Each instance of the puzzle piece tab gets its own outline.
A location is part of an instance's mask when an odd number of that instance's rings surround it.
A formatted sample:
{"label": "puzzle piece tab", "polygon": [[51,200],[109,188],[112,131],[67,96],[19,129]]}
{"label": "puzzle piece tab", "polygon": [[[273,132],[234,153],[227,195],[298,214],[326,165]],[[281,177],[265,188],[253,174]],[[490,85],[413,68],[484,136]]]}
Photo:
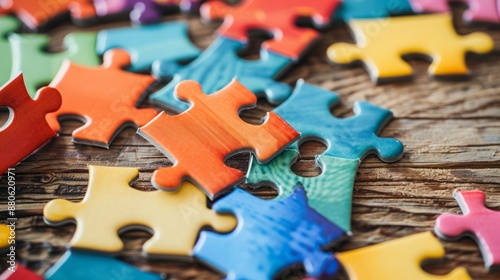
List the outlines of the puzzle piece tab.
{"label": "puzzle piece tab", "polygon": [[449,2],[459,2],[468,4],[469,8],[465,11],[463,16],[465,21],[472,21],[500,23],[499,8],[500,8],[497,0],[409,0],[412,6],[414,11],[419,13],[426,12],[438,12],[436,13],[448,12],[450,11]]}
{"label": "puzzle piece tab", "polygon": [[409,2],[409,0],[343,0],[336,11],[335,18],[347,21],[352,19],[373,18],[384,18],[393,15],[403,15],[412,13],[412,7]]}
{"label": "puzzle piece tab", "polygon": [[178,98],[187,100],[193,105],[185,112],[176,116],[170,116],[162,112],[156,118],[146,125],[140,128],[138,133],[159,148],[174,162],[174,166],[159,169],[154,172],[152,179],[153,184],[158,188],[169,190],[177,188],[182,180],[188,178],[201,187],[211,199],[225,189],[241,182],[244,178],[243,172],[226,166],[224,162],[227,157],[239,151],[245,150],[254,152],[259,162],[264,163],[270,160],[283,149],[298,138],[299,134],[277,115],[273,113],[268,113],[266,120],[262,125],[251,125],[243,121],[238,114],[241,109],[254,106],[257,97],[236,80],[234,80],[225,87],[213,95],[206,95],[202,90],[200,84],[194,81],[183,81],[176,86],[176,94]]}
{"label": "puzzle piece tab", "polygon": [[23,23],[27,27],[33,31],[39,31],[45,29],[54,22],[64,18],[65,14],[71,14],[74,23],[81,25],[95,18],[95,10],[91,0],[59,0],[55,1],[51,0],[39,0],[35,1],[31,0],[7,0],[3,1],[0,1],[0,9],[15,14]]}
{"label": "puzzle piece tab", "polygon": [[394,280],[468,280],[472,280],[465,268],[459,267],[455,269],[446,275],[430,275],[421,268],[421,263],[427,259],[440,258],[444,256],[445,252],[443,247],[439,241],[429,232],[424,232],[366,247],[336,254],[337,259],[338,259],[351,280],[365,280],[375,279]]}
{"label": "puzzle piece tab", "polygon": [[0,276],[0,280],[44,280],[44,278],[38,275],[25,267],[19,263],[16,262],[15,266],[15,270],[8,269],[3,272]]}
{"label": "puzzle piece tab", "polygon": [[196,59],[184,67],[168,61],[158,62],[153,65],[153,71],[157,76],[166,77],[173,77],[173,79],[164,87],[150,96],[151,100],[160,105],[179,112],[185,111],[189,105],[175,98],[174,91],[176,85],[183,80],[194,80],[200,82],[204,92],[210,94],[219,90],[229,83],[235,76],[245,86],[260,97],[265,95],[268,101],[273,104],[278,104],[285,100],[290,94],[291,90],[288,85],[274,81],[278,76],[292,65],[293,61],[283,56],[261,50],[261,58],[257,60],[248,61],[239,57],[237,53],[245,48],[245,44],[237,41],[220,37]]}
{"label": "puzzle piece tab", "polygon": [[141,126],[146,124],[159,113],[153,109],[139,109],[135,107],[141,100],[144,92],[154,82],[154,78],[148,75],[143,75],[126,72],[120,68],[130,64],[130,56],[123,50],[115,49],[105,53],[103,66],[95,67],[81,66],[66,60],[50,86],[60,90],[62,97],[62,104],[60,109],[53,113],[47,115],[47,121],[55,132],[61,129],[57,118],[68,119],[85,120],[85,125],[72,132],[74,142],[99,146],[107,148],[117,134],[126,126]]}
{"label": "puzzle piece tab", "polygon": [[320,27],[328,25],[335,8],[340,4],[340,0],[324,0],[320,1],[300,0],[287,0],[285,5],[279,1],[255,0],[242,0],[239,4],[232,6],[218,0],[213,0],[203,4],[200,9],[200,13],[203,18],[212,20],[224,18],[224,22],[217,32],[221,35],[242,42],[246,42],[248,38],[248,31],[252,29],[256,29],[264,31],[272,35],[273,39],[270,40],[263,45],[264,49],[297,60],[311,45],[319,37],[319,33],[315,30],[310,28],[298,27],[295,22],[300,17],[307,17],[311,18],[315,26]]}
{"label": "puzzle piece tab", "polygon": [[39,90],[34,100],[30,98],[25,87],[22,74],[19,75],[7,83],[0,89],[0,106],[8,107],[10,112],[10,117],[6,125],[0,132],[0,154],[3,158],[0,162],[0,174],[3,174],[9,168],[21,161],[57,135],[50,127],[45,120],[45,115],[58,109],[61,104],[61,97],[59,93],[56,89],[45,87]]}
{"label": "puzzle piece tab", "polygon": [[298,151],[287,149],[267,164],[260,164],[252,157],[250,161],[250,167],[247,173],[247,182],[255,187],[271,184],[275,185],[278,191],[278,198],[288,197],[293,191],[294,184],[300,182],[304,187],[307,192],[310,207],[317,211],[330,221],[337,225],[345,231],[350,231],[351,208],[353,187],[359,160],[355,159],[344,159],[322,155],[316,158],[317,165],[321,167],[322,173],[316,177],[301,177],[296,175],[290,168],[298,156]]}
{"label": "puzzle piece tab", "polygon": [[236,189],[228,195],[214,203],[215,211],[234,213],[238,220],[238,226],[233,232],[223,235],[202,231],[194,250],[196,257],[209,265],[226,274],[226,279],[271,279],[281,270],[289,266],[300,263],[304,265],[308,275],[315,277],[326,277],[334,275],[339,267],[338,263],[333,254],[321,250],[323,246],[339,241],[346,237],[344,232],[308,206],[306,194],[303,188],[299,184],[289,197],[276,200],[264,200],[254,196],[240,189]]}
{"label": "puzzle piece tab", "polygon": [[189,40],[188,31],[188,25],[184,22],[169,22],[165,23],[135,27],[118,28],[105,30],[100,31],[97,36],[97,53],[101,55],[113,48],[119,48],[124,49],[131,55],[131,70],[136,71],[150,68],[154,61],[163,61],[176,62],[186,60],[193,59],[199,55],[201,51]]}
{"label": "puzzle piece tab", "polygon": [[129,279],[152,280],[160,280],[164,279],[161,275],[143,271],[129,264],[114,258],[113,256],[91,252],[76,250],[69,250],[44,274],[45,280],[86,280],[90,279],[97,280],[124,280]]}
{"label": "puzzle piece tab", "polygon": [[323,155],[349,159],[362,159],[371,154],[376,154],[382,161],[391,162],[400,159],[403,154],[403,146],[401,142],[392,138],[381,138],[377,135],[393,117],[392,112],[374,105],[367,102],[355,102],[354,107],[355,116],[340,119],[333,116],[329,109],[338,102],[338,95],[326,90],[299,80],[291,97],[273,111],[287,122],[296,130],[301,133],[301,140],[290,147],[298,151],[298,146],[301,142],[313,139],[318,140],[326,144],[327,148]]}
{"label": "puzzle piece tab", "polygon": [[455,190],[454,195],[464,215],[450,214],[443,214],[438,217],[436,221],[435,231],[438,236],[448,239],[455,239],[469,235],[473,237],[478,243],[482,253],[485,265],[489,269],[496,267],[500,267],[500,212],[491,210],[485,207],[485,194],[481,191],[465,191]]}
{"label": "puzzle piece tab", "polygon": [[69,59],[74,62],[82,65],[91,66],[96,66],[100,63],[98,55],[95,53],[96,33],[70,33],[64,39],[64,45],[67,51],[59,53],[49,53],[44,50],[49,44],[49,37],[45,35],[33,34],[13,34],[9,36],[13,57],[12,76],[16,75],[22,71],[29,94],[33,97],[39,87],[50,83],[57,73],[62,64],[65,59]]}
{"label": "puzzle piece tab", "polygon": [[129,13],[131,21],[138,24],[160,22],[164,13],[169,11],[176,10],[181,1],[182,0],[94,0],[97,14],[102,17],[117,16]]}
{"label": "puzzle piece tab", "polygon": [[0,67],[0,86],[6,83],[10,78],[12,66],[12,54],[10,44],[7,39],[7,35],[11,32],[16,31],[20,27],[20,23],[15,18],[8,16],[0,16],[0,62],[1,60]]}
{"label": "puzzle piece tab", "polygon": [[60,224],[74,221],[77,225],[76,231],[70,243],[71,248],[88,249],[111,253],[120,252],[123,248],[123,243],[119,237],[118,232],[122,232],[127,229],[147,228],[153,232],[152,238],[143,245],[144,252],[148,255],[167,255],[179,257],[191,256],[192,249],[196,241],[199,230],[205,226],[210,226],[219,231],[226,232],[232,230],[236,225],[235,219],[230,216],[220,215],[207,208],[205,195],[195,186],[188,182],[184,182],[177,192],[151,191],[140,191],[130,187],[129,182],[133,181],[138,175],[138,168],[89,166],[89,184],[86,195],[82,201],[77,203],[62,199],[56,199],[49,202],[44,208],[44,216],[46,221],[51,224]]}
{"label": "puzzle piece tab", "polygon": [[[440,77],[449,77],[464,76],[468,74],[465,58],[466,52],[487,53],[493,49],[493,41],[489,35],[479,32],[466,35],[460,35],[455,32],[450,14],[432,14],[430,15],[408,16],[370,20],[351,20],[349,25],[356,38],[357,45],[345,43],[335,43],[328,48],[327,55],[332,62],[339,64],[350,64],[355,62],[362,61],[374,82],[396,80],[410,77],[413,72],[411,67],[401,56],[419,54],[432,58],[432,63],[428,71],[429,75]],[[372,31],[372,26],[377,26],[377,32]]]}

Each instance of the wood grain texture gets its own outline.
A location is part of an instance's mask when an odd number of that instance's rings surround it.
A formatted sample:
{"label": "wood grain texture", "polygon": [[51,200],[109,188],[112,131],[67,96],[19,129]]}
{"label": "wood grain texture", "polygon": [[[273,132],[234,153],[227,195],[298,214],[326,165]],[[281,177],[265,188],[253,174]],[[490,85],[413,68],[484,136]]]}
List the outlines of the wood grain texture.
{"label": "wood grain texture", "polygon": [[[353,101],[365,100],[394,111],[395,118],[383,132],[381,136],[398,138],[405,144],[405,154],[400,161],[390,164],[383,163],[374,157],[369,157],[360,165],[354,188],[352,221],[353,237],[339,249],[343,251],[433,229],[437,215],[444,212],[460,213],[459,208],[452,195],[454,188],[483,190],[487,196],[487,206],[500,211],[500,80],[499,51],[487,56],[470,58],[467,62],[473,74],[468,81],[442,82],[430,80],[426,75],[428,62],[412,61],[415,71],[415,78],[412,82],[374,86],[363,68],[335,68],[326,62],[326,48],[334,42],[352,42],[347,29],[341,25],[323,33],[319,42],[298,66],[290,70],[281,80],[293,85],[298,78],[334,91],[341,95],[341,106],[333,111],[336,116],[350,116]],[[145,190],[151,188],[150,181],[153,170],[171,164],[165,156],[131,129],[127,129],[118,136],[109,150],[71,143],[71,132],[81,123],[65,122],[61,136],[16,167],[18,220],[17,235],[19,260],[23,260],[29,267],[41,273],[61,256],[74,231],[74,226],[50,227],[43,222],[42,209],[45,203],[57,196],[78,202],[85,194],[88,177],[87,164],[114,166],[135,166],[140,168],[140,176],[134,187]],[[222,277],[199,264],[144,259],[140,254],[141,246],[151,235],[141,232],[131,232],[123,235],[125,250],[121,258],[128,262],[152,271],[165,273],[173,279],[218,279]],[[442,242],[446,248],[446,258],[427,264],[423,268],[434,273],[447,273],[457,266],[465,266],[474,279],[500,279],[500,273],[486,273],[480,253],[474,241],[465,240],[458,242]],[[309,176],[319,175],[320,169],[314,164],[314,157],[326,149],[319,143],[306,143],[301,148],[301,157],[292,168],[298,175]],[[191,36],[198,46],[204,48],[213,40],[215,26],[205,26],[195,17],[189,19]],[[500,51],[500,29],[485,26],[469,27],[458,23],[460,34],[475,30],[484,31],[492,35],[496,43],[496,48]],[[260,118],[273,107],[261,101],[258,108],[243,113],[243,118],[251,123],[260,123]],[[237,155],[226,161],[229,165],[245,172],[248,167],[248,155]],[[52,32],[55,50],[59,46],[62,36],[76,28],[64,25]],[[294,279],[302,273],[300,268],[294,268],[279,279]],[[263,197],[276,196],[276,190],[265,188],[253,193]],[[1,219],[6,219],[6,203],[0,203]],[[88,30],[127,25],[120,23],[103,25]],[[6,201],[6,188],[2,188],[1,200]],[[0,181],[0,186],[6,186],[7,180],[4,175]],[[253,51],[245,57],[255,58],[257,52]],[[462,19],[459,9],[454,19]],[[167,21],[185,17],[170,16]]]}

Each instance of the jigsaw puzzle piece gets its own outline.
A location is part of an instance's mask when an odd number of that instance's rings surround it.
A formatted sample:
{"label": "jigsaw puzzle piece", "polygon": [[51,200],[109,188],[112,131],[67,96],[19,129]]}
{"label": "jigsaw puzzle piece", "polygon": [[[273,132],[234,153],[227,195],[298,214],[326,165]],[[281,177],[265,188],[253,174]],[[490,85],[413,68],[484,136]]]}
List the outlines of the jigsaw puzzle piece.
{"label": "jigsaw puzzle piece", "polygon": [[248,31],[254,29],[261,30],[272,35],[273,39],[266,42],[263,46],[263,48],[272,52],[297,60],[311,45],[319,36],[318,32],[311,28],[298,27],[295,22],[300,17],[307,17],[312,19],[313,24],[317,27],[322,27],[328,25],[335,8],[340,4],[340,0],[324,0],[320,1],[298,0],[288,0],[285,5],[279,1],[255,0],[242,0],[238,5],[229,5],[222,1],[216,0],[206,2],[201,6],[200,11],[201,17],[209,20],[220,19],[224,19],[222,26],[218,29],[218,33],[223,36],[242,42],[247,42],[248,36]]}
{"label": "jigsaw puzzle piece", "polygon": [[0,132],[0,154],[3,158],[0,162],[0,174],[3,174],[8,169],[21,161],[57,135],[50,127],[45,120],[45,115],[58,109],[61,104],[61,97],[59,93],[56,89],[45,87],[39,90],[36,95],[34,100],[30,98],[26,90],[22,74],[19,75],[4,85],[0,90],[0,106],[9,107],[10,115],[9,119]]}
{"label": "jigsaw puzzle piece", "polygon": [[115,136],[124,128],[128,126],[141,126],[146,124],[159,113],[153,109],[139,109],[135,107],[143,98],[143,94],[150,85],[154,83],[154,78],[148,75],[137,74],[124,71],[122,68],[130,64],[130,57],[124,50],[114,49],[105,54],[103,66],[97,67],[91,67],[78,65],[68,60],[64,62],[59,72],[50,85],[60,91],[62,96],[62,105],[60,109],[53,113],[47,115],[47,121],[54,131],[60,131],[60,125],[58,119],[68,119],[85,120],[85,125],[73,131],[73,142],[87,144],[108,148]]}
{"label": "jigsaw puzzle piece", "polygon": [[496,267],[500,267],[500,212],[491,210],[485,207],[485,194],[481,191],[465,191],[455,190],[454,195],[464,215],[452,214],[443,214],[438,217],[436,221],[435,231],[438,236],[447,239],[457,239],[466,236],[472,236],[478,243],[482,253],[486,268],[491,269]]}
{"label": "jigsaw puzzle piece", "polygon": [[247,183],[256,188],[269,183],[274,184],[278,191],[277,199],[288,197],[293,191],[294,184],[300,182],[308,193],[308,205],[326,218],[331,222],[337,225],[346,232],[350,231],[351,208],[353,187],[359,160],[355,159],[345,159],[321,155],[316,158],[317,165],[321,167],[321,175],[314,177],[305,177],[297,176],[290,168],[296,160],[298,156],[298,152],[294,150],[286,150],[266,164],[260,164],[252,157],[250,160],[250,165],[247,175]]}
{"label": "jigsaw puzzle piece", "polygon": [[[328,48],[327,55],[332,62],[339,64],[350,64],[355,62],[362,61],[374,82],[378,82],[402,79],[411,76],[413,72],[411,66],[402,59],[402,55],[424,55],[433,59],[428,71],[429,75],[439,77],[454,77],[467,75],[468,71],[465,60],[465,53],[470,52],[483,54],[492,50],[494,44],[490,36],[484,33],[477,32],[466,35],[460,35],[455,32],[450,14],[432,14],[428,15],[393,17],[383,20],[379,19],[373,20],[351,20],[349,25],[356,38],[357,45],[345,43],[335,43]],[[378,26],[377,32],[372,31],[371,26]]]}
{"label": "jigsaw puzzle piece", "polygon": [[500,23],[499,9],[500,7],[497,0],[409,0],[412,6],[414,11],[418,13],[427,12],[435,12],[439,13],[444,12],[450,12],[449,2],[459,2],[468,4],[469,8],[465,11],[463,16],[465,21],[472,21]]}
{"label": "jigsaw puzzle piece", "polygon": [[256,96],[236,80],[234,80],[225,87],[212,95],[207,95],[203,92],[200,84],[194,81],[183,81],[176,86],[176,94],[178,98],[189,101],[192,105],[188,110],[178,116],[169,116],[162,112],[148,124],[140,128],[138,133],[156,146],[174,162],[174,166],[159,169],[154,172],[152,180],[154,186],[161,189],[168,190],[177,188],[182,180],[188,178],[200,186],[211,199],[225,189],[236,184],[244,179],[243,172],[227,166],[223,163],[227,157],[243,150],[253,151],[259,162],[264,163],[270,160],[278,153],[298,138],[299,134],[277,115],[270,112],[262,125],[251,125],[241,120],[238,114],[241,109],[254,106],[256,102]]}
{"label": "jigsaw puzzle piece", "polygon": [[410,14],[413,12],[412,7],[409,2],[409,0],[343,0],[336,11],[335,16],[336,19],[340,19],[346,21],[353,19],[374,18],[384,18],[393,15],[399,15]]}
{"label": "jigsaw puzzle piece", "polygon": [[27,28],[33,31],[39,31],[44,30],[52,25],[53,23],[65,18],[70,13],[74,23],[81,25],[91,22],[94,17],[95,19],[95,11],[94,6],[91,0],[59,0],[55,1],[51,0],[39,0],[35,1],[31,0],[7,0],[3,1],[0,1],[0,9],[15,14]]}
{"label": "jigsaw puzzle piece", "polygon": [[130,279],[153,280],[160,280],[164,279],[161,275],[143,271],[127,263],[116,259],[112,256],[98,253],[79,250],[69,250],[46,272],[44,276],[46,280],[86,280],[90,279],[97,280],[119,280]]}
{"label": "jigsaw puzzle piece", "polygon": [[153,71],[157,76],[164,77],[173,76],[173,80],[169,82],[166,86],[151,95],[150,98],[153,102],[178,112],[185,111],[190,106],[175,97],[174,92],[175,86],[180,82],[184,80],[194,80],[200,82],[204,92],[210,94],[219,90],[229,83],[235,76],[244,85],[259,97],[266,96],[269,103],[278,104],[285,100],[290,95],[291,90],[288,85],[274,81],[273,78],[277,77],[292,65],[293,61],[290,59],[261,49],[261,58],[257,60],[248,61],[239,57],[237,53],[245,48],[245,44],[240,42],[222,37],[218,37],[211,46],[192,62],[185,66],[180,66],[174,62],[167,61],[159,62],[153,64]]}
{"label": "jigsaw puzzle piece", "polygon": [[123,244],[118,234],[130,229],[144,228],[153,233],[153,237],[144,244],[143,249],[145,254],[152,255],[183,257],[191,256],[192,249],[196,241],[199,230],[205,226],[210,226],[218,231],[225,232],[232,230],[236,225],[236,221],[232,216],[218,214],[207,207],[205,195],[195,186],[185,181],[177,192],[152,191],[140,191],[130,187],[129,183],[136,179],[139,173],[137,168],[89,166],[89,184],[86,195],[82,201],[77,203],[62,199],[56,199],[49,202],[44,208],[44,216],[47,223],[57,225],[75,221],[77,225],[76,231],[70,243],[71,248],[95,250],[103,252],[114,253],[123,250]]}
{"label": "jigsaw puzzle piece", "polygon": [[307,273],[311,276],[331,276],[335,274],[340,266],[334,256],[330,253],[322,251],[321,247],[337,242],[346,237],[344,232],[308,206],[306,194],[300,183],[288,197],[275,200],[263,200],[248,193],[241,189],[237,189],[214,203],[214,209],[219,212],[235,214],[238,220],[238,225],[233,232],[223,235],[202,231],[194,250],[196,257],[209,265],[226,274],[226,279],[272,279],[278,272],[287,267],[296,264],[304,264]]}
{"label": "jigsaw puzzle piece", "polygon": [[0,16],[0,61],[2,62],[0,65],[0,86],[6,83],[10,78],[12,66],[12,54],[10,45],[7,39],[7,35],[11,32],[15,31],[20,27],[20,23],[15,18],[8,16]]}
{"label": "jigsaw puzzle piece", "polygon": [[125,14],[129,14],[132,22],[140,24],[143,23],[152,23],[161,21],[163,14],[169,10],[176,9],[180,3],[180,0],[94,0],[97,13],[100,17],[118,16]]}
{"label": "jigsaw puzzle piece", "polygon": [[290,147],[298,151],[298,145],[304,141],[315,139],[325,143],[327,148],[323,155],[349,159],[362,159],[371,154],[375,154],[382,160],[386,162],[392,162],[400,159],[403,154],[403,146],[401,142],[392,138],[381,138],[377,135],[393,117],[392,112],[367,102],[355,102],[354,107],[355,116],[340,119],[335,117],[330,113],[330,108],[340,100],[338,95],[322,88],[306,83],[302,79],[297,82],[296,87],[290,98],[272,111],[281,117],[295,129],[301,133],[301,140]]}
{"label": "jigsaw puzzle piece", "polygon": [[101,55],[113,48],[119,48],[124,49],[131,55],[131,70],[136,71],[150,68],[154,61],[171,61],[175,62],[193,59],[199,55],[201,51],[189,40],[188,31],[188,25],[184,22],[168,22],[159,24],[103,30],[98,33],[97,38],[97,53]]}
{"label": "jigsaw puzzle piece", "polygon": [[96,33],[70,33],[64,39],[64,44],[66,51],[59,53],[49,53],[44,50],[49,45],[49,37],[45,35],[33,34],[13,34],[9,36],[13,59],[12,72],[13,77],[22,71],[29,94],[33,97],[39,87],[50,83],[57,73],[62,64],[65,59],[69,59],[74,62],[83,65],[92,66],[96,66],[100,63],[98,55],[95,53]]}
{"label": "jigsaw puzzle piece", "polygon": [[18,264],[16,261],[15,268],[9,267],[11,268],[6,269],[1,275],[0,273],[0,279],[3,280],[44,280],[44,278],[38,275],[25,267],[19,263]]}
{"label": "jigsaw puzzle piece", "polygon": [[445,252],[443,247],[439,241],[429,232],[424,232],[366,247],[336,254],[337,259],[338,259],[351,280],[365,280],[372,279],[397,280],[403,279],[408,280],[472,280],[465,268],[459,267],[455,269],[446,275],[433,275],[429,274],[421,268],[421,263],[428,259],[440,258],[444,256]]}
{"label": "jigsaw puzzle piece", "polygon": [[10,227],[5,224],[0,224],[0,250],[2,250],[8,247],[9,243],[9,237],[11,232]]}

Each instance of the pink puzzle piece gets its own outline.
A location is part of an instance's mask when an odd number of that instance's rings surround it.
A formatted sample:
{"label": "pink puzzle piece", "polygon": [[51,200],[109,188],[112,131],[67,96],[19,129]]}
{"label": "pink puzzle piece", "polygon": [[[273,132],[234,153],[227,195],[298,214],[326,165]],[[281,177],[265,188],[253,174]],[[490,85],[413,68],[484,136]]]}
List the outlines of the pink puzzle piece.
{"label": "pink puzzle piece", "polygon": [[491,210],[485,207],[485,194],[481,191],[465,191],[455,190],[454,195],[464,215],[452,214],[442,214],[437,219],[435,229],[437,235],[446,239],[456,239],[466,235],[471,235],[478,242],[485,262],[485,266],[489,269],[500,266],[500,212]]}
{"label": "pink puzzle piece", "polygon": [[469,8],[464,12],[464,20],[469,21],[489,22],[500,23],[500,11],[499,6],[497,2],[499,0],[410,0],[412,6],[414,11],[418,13],[425,12],[446,12],[450,10],[448,3],[451,2],[460,2],[468,4]]}

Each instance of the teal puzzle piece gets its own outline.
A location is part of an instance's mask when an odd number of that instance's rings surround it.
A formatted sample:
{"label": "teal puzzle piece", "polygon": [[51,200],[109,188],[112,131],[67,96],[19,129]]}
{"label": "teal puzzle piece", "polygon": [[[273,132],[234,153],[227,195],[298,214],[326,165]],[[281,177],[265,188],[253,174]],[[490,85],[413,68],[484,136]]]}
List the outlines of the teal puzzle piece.
{"label": "teal puzzle piece", "polygon": [[274,81],[277,76],[292,65],[293,61],[289,58],[261,49],[261,58],[257,60],[248,61],[239,57],[237,53],[246,47],[245,43],[222,37],[218,37],[207,50],[192,62],[185,66],[181,66],[174,62],[168,61],[158,62],[153,64],[153,71],[157,76],[164,77],[173,77],[173,79],[164,87],[150,96],[150,98],[153,102],[178,112],[182,112],[189,108],[188,104],[177,99],[174,94],[174,88],[180,81],[187,80],[194,80],[198,82],[202,85],[203,92],[210,94],[219,90],[229,83],[235,77],[246,87],[259,97],[265,95],[270,103],[274,104],[278,104],[285,100],[290,94],[291,90],[288,85]]}
{"label": "teal puzzle piece", "polygon": [[189,40],[188,31],[188,25],[184,22],[168,22],[166,23],[102,30],[98,32],[96,49],[98,54],[102,55],[108,50],[115,48],[121,48],[126,50],[131,56],[131,65],[130,70],[137,71],[150,68],[154,61],[167,61],[171,62],[191,60],[197,57],[201,51]]}
{"label": "teal puzzle piece", "polygon": [[142,271],[137,268],[122,261],[116,259],[112,256],[98,253],[78,250],[69,250],[46,272],[44,276],[46,280],[86,280],[90,279],[95,280],[117,280],[130,279],[153,280],[160,280],[164,279],[160,275]]}
{"label": "teal puzzle piece", "polygon": [[324,155],[342,158],[363,160],[367,155],[376,154],[382,161],[391,162],[399,160],[403,154],[403,146],[401,142],[392,138],[381,138],[377,135],[393,117],[392,112],[367,102],[355,102],[354,107],[354,116],[341,119],[334,117],[329,109],[339,101],[338,95],[326,90],[299,80],[291,97],[278,107],[274,111],[295,129],[301,133],[301,140],[290,147],[297,150],[301,142],[313,139],[326,143],[327,148]]}
{"label": "teal puzzle piece", "polygon": [[100,65],[99,58],[95,51],[96,37],[96,33],[89,33],[84,32],[80,33],[70,33],[64,39],[64,44],[66,51],[58,53],[49,53],[44,50],[49,45],[49,36],[38,34],[13,34],[9,36],[9,40],[12,52],[12,68],[11,77],[17,76],[19,72],[23,72],[26,87],[31,97],[34,97],[37,90],[42,86],[48,85],[56,75],[65,59],[68,59],[78,64],[88,66],[96,66]]}
{"label": "teal puzzle piece", "polygon": [[382,18],[384,18],[393,15],[405,15],[413,13],[412,7],[409,0],[343,0],[341,4],[334,15],[334,19],[347,21],[353,19]]}
{"label": "teal puzzle piece", "polygon": [[294,150],[286,150],[271,161],[266,164],[260,164],[252,157],[250,163],[250,167],[247,173],[247,182],[254,188],[271,183],[277,188],[278,192],[277,199],[289,196],[293,191],[293,187],[298,181],[302,184],[306,191],[308,196],[308,204],[314,209],[330,221],[342,228],[346,232],[350,231],[352,196],[355,178],[359,162],[357,159],[345,159],[321,155],[316,158],[316,163],[320,166],[322,171],[321,175],[314,177],[301,177],[297,175],[290,169],[291,165],[295,162],[298,156],[298,152]]}
{"label": "teal puzzle piece", "polygon": [[0,87],[7,82],[10,78],[12,65],[12,57],[11,48],[9,43],[7,39],[7,35],[11,32],[17,30],[20,26],[20,22],[13,17],[9,16],[0,16]]}

